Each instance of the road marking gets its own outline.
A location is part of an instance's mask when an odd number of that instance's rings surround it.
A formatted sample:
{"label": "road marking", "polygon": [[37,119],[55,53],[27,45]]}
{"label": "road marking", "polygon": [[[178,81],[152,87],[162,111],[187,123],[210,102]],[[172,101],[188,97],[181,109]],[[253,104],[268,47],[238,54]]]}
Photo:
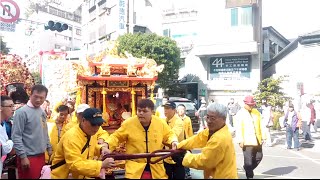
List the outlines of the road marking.
{"label": "road marking", "polygon": [[304,158],[305,159],[309,160],[319,165],[320,165],[320,163],[319,161],[318,163],[319,159],[313,159],[298,152],[291,151],[291,153],[293,153],[299,156]]}
{"label": "road marking", "polygon": [[[269,157],[280,158],[295,159],[303,159],[301,160],[306,159],[305,157],[301,156],[302,157],[295,157],[285,156],[281,156],[267,155],[263,154],[264,157]],[[320,161],[320,159],[313,159],[315,161]],[[237,153],[237,155],[244,155],[241,153]],[[308,160],[312,159],[311,158],[308,159],[307,157]],[[292,152],[294,152],[293,150]]]}
{"label": "road marking", "polygon": [[[275,177],[287,179],[306,179],[304,178],[300,178],[295,176],[293,177],[289,176],[275,175],[267,174],[255,173],[254,178],[256,178],[256,176],[262,176]],[[238,172],[238,174],[244,174],[245,176],[245,172]]]}

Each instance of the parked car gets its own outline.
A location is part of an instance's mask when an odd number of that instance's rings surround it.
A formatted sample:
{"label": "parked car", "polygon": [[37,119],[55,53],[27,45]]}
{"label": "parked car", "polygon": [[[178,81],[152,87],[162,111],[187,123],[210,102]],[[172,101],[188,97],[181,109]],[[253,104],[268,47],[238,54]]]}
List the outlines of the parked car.
{"label": "parked car", "polygon": [[[200,127],[200,123],[198,118],[195,114],[197,110],[194,103],[190,100],[186,98],[176,97],[170,97],[169,100],[175,102],[176,106],[180,105],[178,104],[183,104],[186,108],[186,115],[189,116],[192,122],[193,132],[197,132],[198,131]],[[162,98],[157,98],[155,104],[156,108],[161,105],[162,101]]]}

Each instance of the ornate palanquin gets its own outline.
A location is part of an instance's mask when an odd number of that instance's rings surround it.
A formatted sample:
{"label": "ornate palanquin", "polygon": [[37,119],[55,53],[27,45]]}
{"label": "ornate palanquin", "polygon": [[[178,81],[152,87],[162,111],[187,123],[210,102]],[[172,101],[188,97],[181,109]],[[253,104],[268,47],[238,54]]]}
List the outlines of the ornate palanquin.
{"label": "ornate palanquin", "polygon": [[[85,103],[102,110],[103,114],[103,118],[107,121],[103,125],[104,129],[111,131],[118,128],[123,120],[131,116],[136,115],[136,103],[139,99],[150,98],[153,100],[153,90],[157,79],[158,73],[162,71],[164,67],[163,65],[158,66],[153,59],[141,58],[135,58],[126,52],[126,58],[102,54],[105,56],[97,56],[102,59],[92,58],[94,59],[87,58],[87,62],[81,63],[74,63],[73,66],[77,71],[77,81],[78,87],[77,100],[76,104]],[[151,95],[147,93],[151,91]]]}
{"label": "ornate palanquin", "polygon": [[0,52],[0,91],[2,95],[10,94],[10,92],[15,91],[17,87],[20,83],[29,95],[31,90],[31,89],[34,84],[34,80],[30,72],[25,63],[20,56],[14,54],[4,55],[3,56]]}

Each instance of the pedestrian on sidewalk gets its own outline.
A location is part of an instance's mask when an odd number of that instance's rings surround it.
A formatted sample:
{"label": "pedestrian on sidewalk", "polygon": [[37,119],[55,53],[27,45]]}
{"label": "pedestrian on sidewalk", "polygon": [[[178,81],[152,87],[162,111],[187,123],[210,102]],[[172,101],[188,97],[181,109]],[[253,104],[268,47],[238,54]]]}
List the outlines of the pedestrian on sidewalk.
{"label": "pedestrian on sidewalk", "polygon": [[273,127],[273,122],[272,107],[273,106],[269,105],[266,99],[262,99],[262,103],[261,107],[262,113],[262,131],[266,136],[266,145],[270,147],[273,146],[273,145],[270,132],[270,128]]}
{"label": "pedestrian on sidewalk", "polygon": [[201,101],[201,105],[197,112],[196,113],[200,119],[200,127],[197,133],[198,133],[203,130],[207,128],[207,124],[206,123],[205,118],[204,118],[207,112],[207,109],[206,102],[203,98]]}
{"label": "pedestrian on sidewalk", "polygon": [[286,113],[285,118],[284,125],[286,128],[286,135],[287,149],[292,149],[292,138],[294,142],[294,148],[298,150],[299,151],[300,144],[299,143],[299,131],[298,122],[299,120],[297,112],[294,109],[294,105],[290,103],[288,111]]}
{"label": "pedestrian on sidewalk", "polygon": [[300,110],[301,114],[302,128],[304,141],[311,141],[312,139],[310,130],[311,120],[311,111],[309,107],[308,108],[309,103],[305,103],[302,105],[301,112]]}
{"label": "pedestrian on sidewalk", "polygon": [[261,115],[259,111],[253,107],[257,104],[254,100],[253,96],[246,96],[244,100],[244,107],[239,111],[235,117],[235,119],[238,123],[237,122],[236,138],[239,145],[242,148],[244,157],[244,169],[246,173],[246,177],[249,179],[254,177],[254,173],[253,171],[259,164],[263,158],[262,145],[266,138],[264,133],[262,133],[261,126]]}

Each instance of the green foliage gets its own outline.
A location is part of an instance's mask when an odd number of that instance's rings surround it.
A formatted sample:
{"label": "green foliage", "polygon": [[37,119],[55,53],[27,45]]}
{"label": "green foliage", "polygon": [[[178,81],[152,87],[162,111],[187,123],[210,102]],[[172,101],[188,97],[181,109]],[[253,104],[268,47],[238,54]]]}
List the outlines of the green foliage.
{"label": "green foliage", "polygon": [[164,64],[164,70],[160,73],[159,73],[157,82],[162,88],[166,88],[170,85],[169,82],[175,79],[178,79],[178,73],[181,62],[180,59],[180,51],[175,41],[167,37],[159,36],[155,34],[143,34],[139,33],[137,34],[126,34],[122,36],[118,37],[117,42],[118,40],[118,49],[119,55],[124,54],[125,50],[133,55],[133,56],[138,58],[145,57],[152,59],[156,61],[158,65]]}
{"label": "green foliage", "polygon": [[8,49],[7,46],[6,42],[3,41],[2,36],[0,36],[0,45],[1,45],[0,49],[0,53],[5,55],[9,53],[10,51],[9,47]]}
{"label": "green foliage", "polygon": [[263,99],[267,99],[268,103],[273,107],[278,107],[282,108],[285,102],[286,102],[292,99],[292,98],[286,96],[284,92],[282,92],[281,84],[283,81],[283,77],[280,77],[276,79],[275,79],[271,77],[269,78],[267,78],[261,81],[258,86],[258,92],[257,90],[254,94],[254,96],[257,102],[257,106],[260,107],[261,105],[261,100]]}
{"label": "green foliage", "polygon": [[41,77],[39,72],[32,72],[31,74],[34,80],[34,83],[37,84],[42,84],[42,82]]}

